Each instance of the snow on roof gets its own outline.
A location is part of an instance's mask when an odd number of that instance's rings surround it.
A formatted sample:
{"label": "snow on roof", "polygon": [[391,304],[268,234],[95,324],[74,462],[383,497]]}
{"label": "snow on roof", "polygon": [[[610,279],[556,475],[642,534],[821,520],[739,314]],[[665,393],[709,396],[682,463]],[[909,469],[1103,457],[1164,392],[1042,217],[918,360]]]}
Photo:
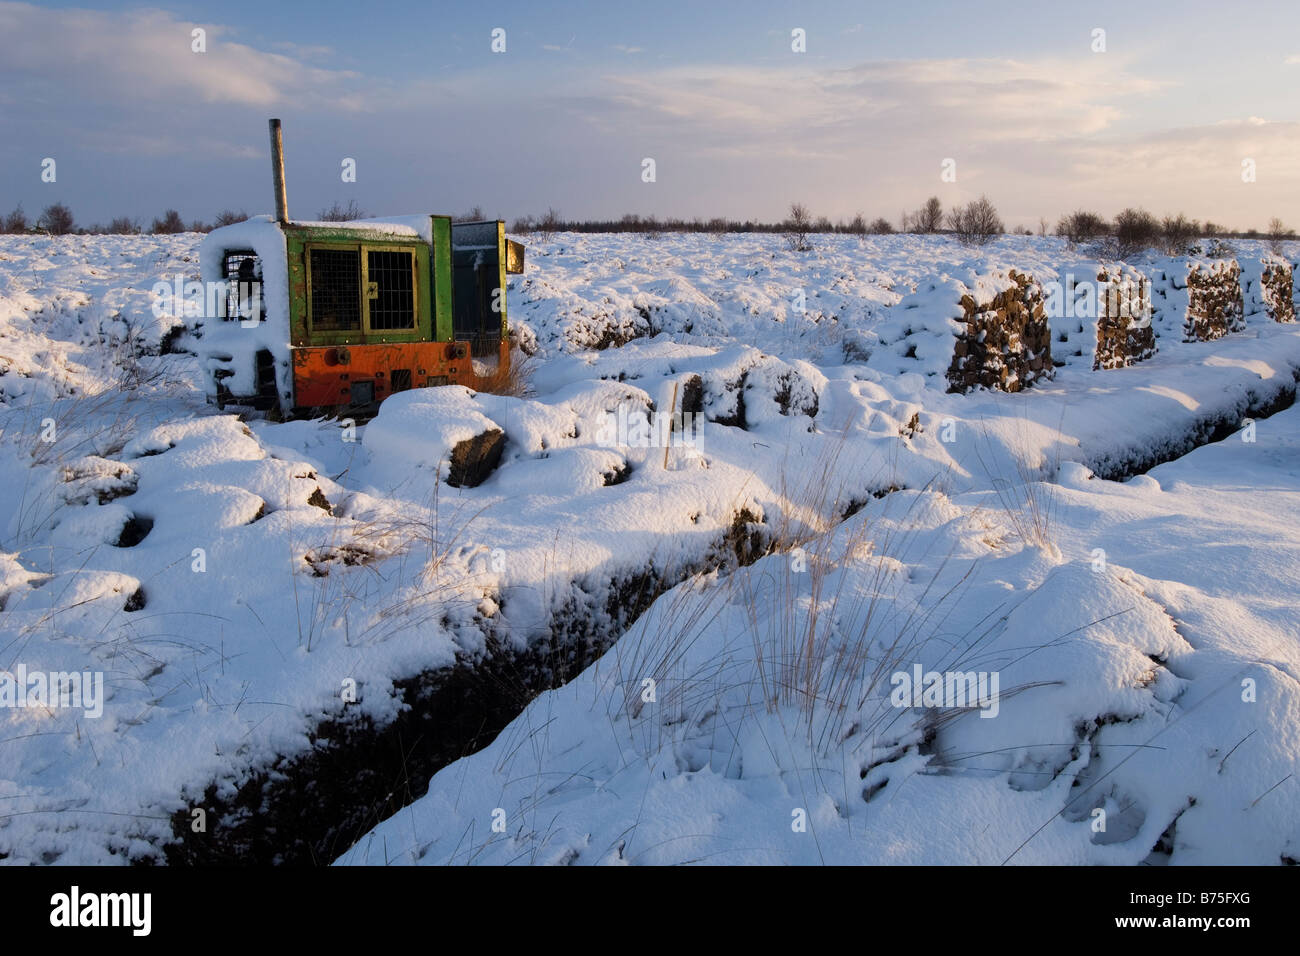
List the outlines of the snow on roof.
{"label": "snow on roof", "polygon": [[[288,226],[292,228],[310,228],[349,231],[382,232],[396,236],[415,237],[427,242],[432,242],[432,217],[428,215],[409,215],[393,217],[380,217],[340,222],[290,220]],[[281,225],[271,215],[258,215],[247,220],[212,230],[203,244],[204,248],[215,247],[229,250],[254,245],[258,238],[268,234],[283,232]]]}

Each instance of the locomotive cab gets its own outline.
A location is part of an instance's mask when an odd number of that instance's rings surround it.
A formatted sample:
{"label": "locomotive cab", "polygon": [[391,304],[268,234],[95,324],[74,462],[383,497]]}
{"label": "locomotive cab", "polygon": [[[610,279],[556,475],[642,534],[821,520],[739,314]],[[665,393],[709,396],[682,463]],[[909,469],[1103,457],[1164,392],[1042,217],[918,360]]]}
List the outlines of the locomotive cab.
{"label": "locomotive cab", "polygon": [[506,238],[502,220],[454,224],[446,215],[337,223],[280,221],[264,216],[211,231],[199,249],[203,281],[223,284],[221,315],[208,316],[201,331],[200,356],[210,402],[276,410],[286,416],[343,411],[366,413],[391,394],[415,387],[458,384],[488,390],[508,376],[510,359],[506,294],[507,274],[523,272],[523,246]]}

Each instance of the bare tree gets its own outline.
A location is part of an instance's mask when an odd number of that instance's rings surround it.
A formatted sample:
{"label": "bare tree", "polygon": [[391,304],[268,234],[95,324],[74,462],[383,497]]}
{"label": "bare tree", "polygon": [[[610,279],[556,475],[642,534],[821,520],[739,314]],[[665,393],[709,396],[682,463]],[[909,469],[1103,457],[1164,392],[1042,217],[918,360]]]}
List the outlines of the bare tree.
{"label": "bare tree", "polygon": [[141,226],[139,222],[128,217],[122,216],[112,219],[107,227],[107,233],[117,235],[138,235],[141,231]]}
{"label": "bare tree", "polygon": [[1113,257],[1123,259],[1149,249],[1161,235],[1161,225],[1152,214],[1143,209],[1129,207],[1115,217],[1113,242],[1108,244],[1109,250]]}
{"label": "bare tree", "polygon": [[927,201],[915,215],[915,221],[916,231],[926,233],[935,233],[941,229],[943,221],[943,210],[942,205],[938,197],[932,196]]}
{"label": "bare tree", "polygon": [[883,217],[879,217],[868,226],[868,232],[875,234],[890,234],[894,231],[890,222]]}
{"label": "bare tree", "polygon": [[563,223],[562,215],[553,207],[548,207],[546,212],[535,224],[536,231],[544,237],[549,237],[559,230]]}
{"label": "bare tree", "polygon": [[161,219],[155,219],[152,224],[151,233],[156,234],[177,234],[185,231],[185,226],[177,210],[167,209]]}
{"label": "bare tree", "polygon": [[216,217],[213,224],[213,228],[217,228],[249,220],[248,214],[243,210],[236,212],[232,210],[222,210]]}
{"label": "bare tree", "polygon": [[1109,225],[1105,219],[1097,213],[1080,209],[1061,218],[1056,229],[1057,235],[1065,237],[1072,245],[1092,240],[1106,235],[1109,230]]}
{"label": "bare tree", "polygon": [[1282,240],[1287,237],[1287,230],[1285,225],[1279,217],[1273,217],[1268,221],[1267,230],[1268,244],[1271,251],[1279,254],[1282,250]]}
{"label": "bare tree", "polygon": [[36,223],[38,229],[42,230],[51,235],[64,235],[75,231],[75,221],[71,210],[65,205],[61,203],[55,203],[45,208]]}
{"label": "bare tree", "polygon": [[956,207],[949,213],[948,220],[949,225],[963,244],[970,245],[985,245],[995,236],[1004,232],[1004,226],[995,208],[985,195],[963,207]]}
{"label": "bare tree", "polygon": [[0,232],[13,234],[26,233],[29,226],[27,217],[20,203],[8,216],[0,217]]}
{"label": "bare tree", "polygon": [[360,208],[354,199],[350,199],[345,207],[336,201],[330,208],[320,211],[319,216],[319,221],[326,222],[340,222],[353,221],[368,218],[369,214]]}
{"label": "bare tree", "polygon": [[796,202],[789,207],[789,215],[785,224],[785,232],[788,245],[794,251],[806,251],[811,249],[808,239],[808,235],[812,230],[812,219],[810,211],[804,204]]}
{"label": "bare tree", "polygon": [[1183,255],[1189,253],[1200,231],[1199,223],[1193,220],[1188,220],[1181,212],[1176,216],[1166,216],[1162,222],[1161,231],[1164,243],[1164,251],[1170,255]]}

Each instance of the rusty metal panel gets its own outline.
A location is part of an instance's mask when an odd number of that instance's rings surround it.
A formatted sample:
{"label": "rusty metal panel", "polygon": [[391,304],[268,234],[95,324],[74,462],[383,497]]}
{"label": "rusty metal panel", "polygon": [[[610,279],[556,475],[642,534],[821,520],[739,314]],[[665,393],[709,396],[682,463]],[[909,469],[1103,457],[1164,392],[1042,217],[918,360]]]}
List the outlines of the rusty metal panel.
{"label": "rusty metal panel", "polygon": [[506,239],[506,273],[511,274],[522,274],[524,270],[525,247],[517,241]]}

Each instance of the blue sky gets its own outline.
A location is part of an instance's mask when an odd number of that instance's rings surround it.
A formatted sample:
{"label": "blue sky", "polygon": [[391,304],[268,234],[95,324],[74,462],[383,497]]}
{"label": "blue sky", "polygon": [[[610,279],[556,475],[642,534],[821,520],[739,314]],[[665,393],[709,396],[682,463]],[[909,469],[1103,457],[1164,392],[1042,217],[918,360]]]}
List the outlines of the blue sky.
{"label": "blue sky", "polygon": [[[331,202],[353,199],[372,213],[459,212],[475,205],[508,219],[554,207],[572,218],[640,214],[777,218],[796,199],[831,217],[897,215],[935,193],[949,205],[987,192],[1011,224],[1033,225],[1082,205],[1110,214],[1131,203],[1249,228],[1277,215],[1300,227],[1300,5],[1292,3],[567,3],[228,3],[0,3],[0,210],[66,201],[83,223],[127,215],[148,220],[168,207],[205,220],[224,207],[264,212],[271,203],[264,121],[273,114],[284,120],[291,215],[310,219]],[[191,29],[207,30],[207,52],[191,52]],[[357,183],[341,182],[342,159],[357,160]],[[56,159],[57,182],[41,182],[41,162]],[[506,29],[506,53],[489,49],[495,27]],[[806,53],[791,51],[793,28],[806,31]],[[656,182],[641,181],[642,160],[655,159]],[[956,182],[940,180],[944,159],[956,160]],[[1106,52],[1093,51],[1093,29],[1105,29]],[[1241,162],[1255,162],[1256,181],[1242,183]]]}

